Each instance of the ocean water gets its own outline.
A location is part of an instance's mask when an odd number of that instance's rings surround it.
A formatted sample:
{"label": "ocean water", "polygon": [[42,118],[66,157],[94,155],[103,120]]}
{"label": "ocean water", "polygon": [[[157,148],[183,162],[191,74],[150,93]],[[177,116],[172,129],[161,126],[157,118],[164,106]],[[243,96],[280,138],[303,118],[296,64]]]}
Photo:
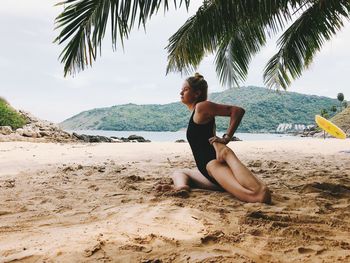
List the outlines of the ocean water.
{"label": "ocean water", "polygon": [[[165,132],[143,131],[117,131],[95,130],[68,130],[69,133],[75,132],[78,134],[95,135],[99,135],[109,137],[113,136],[116,137],[127,137],[131,135],[138,135],[143,137],[146,139],[156,142],[174,142],[177,140],[182,139],[187,141],[186,136],[186,131],[184,130],[179,131],[175,132]],[[299,139],[302,137],[285,134],[258,133],[235,133],[235,136],[244,141],[269,140],[292,140]],[[224,132],[217,132],[217,136],[222,136]]]}

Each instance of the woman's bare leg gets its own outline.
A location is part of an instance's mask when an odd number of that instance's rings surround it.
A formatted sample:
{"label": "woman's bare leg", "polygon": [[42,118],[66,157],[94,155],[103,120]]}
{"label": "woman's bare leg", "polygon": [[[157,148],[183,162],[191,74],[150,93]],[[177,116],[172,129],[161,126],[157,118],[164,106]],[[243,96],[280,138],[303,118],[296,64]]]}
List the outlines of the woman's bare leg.
{"label": "woman's bare leg", "polygon": [[189,180],[189,176],[188,176],[180,170],[179,171],[175,171],[172,175],[172,179],[175,187],[175,190],[185,190],[190,191]]}
{"label": "woman's bare leg", "polygon": [[244,201],[253,202],[264,202],[269,203],[271,200],[270,192],[264,183],[252,174],[250,170],[241,162],[230,148],[225,145],[220,143],[214,142],[213,145],[217,153],[217,160],[213,160],[207,164],[207,169],[210,175],[214,177],[224,189],[236,196],[240,199]]}
{"label": "woman's bare leg", "polygon": [[253,175],[249,169],[240,161],[232,150],[224,144],[215,142],[214,141],[213,145],[217,153],[217,156],[221,156],[222,158],[221,160],[217,158],[218,161],[223,163],[226,162],[227,164],[231,169],[238,182],[244,187],[248,189],[253,191],[259,188],[263,185],[263,182]]}
{"label": "woman's bare leg", "polygon": [[190,188],[190,184],[197,188],[211,190],[222,190],[218,186],[214,184],[201,174],[199,170],[197,169],[182,169],[175,171],[172,175],[172,179],[174,183],[175,189],[184,189],[189,190]]}

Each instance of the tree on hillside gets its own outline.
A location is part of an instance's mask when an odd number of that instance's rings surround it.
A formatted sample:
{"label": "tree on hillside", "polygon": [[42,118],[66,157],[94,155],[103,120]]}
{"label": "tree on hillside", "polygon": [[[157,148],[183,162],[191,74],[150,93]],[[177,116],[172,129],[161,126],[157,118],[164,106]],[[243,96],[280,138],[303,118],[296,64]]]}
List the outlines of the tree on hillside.
{"label": "tree on hillside", "polygon": [[342,104],[344,108],[347,108],[348,106],[348,102],[347,101],[343,101]]}
{"label": "tree on hillside", "polygon": [[339,100],[340,104],[340,111],[342,111],[342,102],[344,101],[344,97],[343,93],[338,93],[337,98]]}
{"label": "tree on hillside", "polygon": [[337,111],[337,106],[333,105],[330,110],[332,110],[330,111],[334,113],[331,115],[334,115]]}
{"label": "tree on hillside", "polygon": [[[216,72],[221,82],[230,85],[237,84],[246,79],[250,62],[253,56],[265,45],[268,38],[283,32],[277,43],[278,51],[267,63],[264,73],[264,81],[267,86],[286,89],[294,79],[300,77],[302,73],[312,62],[315,55],[321,48],[324,43],[329,40],[344,26],[344,22],[349,18],[350,0],[204,0],[195,14],[191,17],[170,37],[168,47],[168,61],[167,72],[176,71],[187,73],[194,71],[206,54],[215,54]],[[175,9],[184,6],[188,9],[191,0],[96,0],[65,0],[59,4],[64,5],[64,10],[55,20],[57,27],[61,30],[54,42],[67,43],[60,56],[64,67],[64,74],[73,74],[91,64],[95,60],[99,49],[101,55],[101,44],[109,21],[111,26],[112,46],[116,49],[118,39],[123,46],[123,40],[129,37],[130,32],[134,25],[145,26],[148,20],[162,9],[167,12],[171,4]]]}
{"label": "tree on hillside", "polygon": [[329,115],[327,110],[326,109],[322,109],[320,113],[321,113],[321,116],[327,119],[329,118]]}

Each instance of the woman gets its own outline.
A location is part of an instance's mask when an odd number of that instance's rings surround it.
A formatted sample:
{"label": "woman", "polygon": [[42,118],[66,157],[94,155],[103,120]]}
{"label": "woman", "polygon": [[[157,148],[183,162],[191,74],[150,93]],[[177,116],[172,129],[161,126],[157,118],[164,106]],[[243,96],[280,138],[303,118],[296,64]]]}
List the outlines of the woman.
{"label": "woman", "polygon": [[[189,77],[184,83],[180,94],[182,103],[186,105],[192,113],[187,130],[187,139],[191,147],[198,169],[186,169],[178,170],[173,173],[172,177],[176,190],[185,191],[190,191],[190,185],[199,188],[213,190],[225,190],[241,200],[248,202],[259,202],[270,203],[271,199],[270,193],[266,185],[251,173],[240,161],[232,150],[226,145],[230,140],[237,128],[245,112],[242,108],[238,107],[213,103],[207,100],[207,83],[201,75],[196,73],[194,77]],[[215,136],[215,116],[230,116],[230,124],[227,131],[222,138]]]}

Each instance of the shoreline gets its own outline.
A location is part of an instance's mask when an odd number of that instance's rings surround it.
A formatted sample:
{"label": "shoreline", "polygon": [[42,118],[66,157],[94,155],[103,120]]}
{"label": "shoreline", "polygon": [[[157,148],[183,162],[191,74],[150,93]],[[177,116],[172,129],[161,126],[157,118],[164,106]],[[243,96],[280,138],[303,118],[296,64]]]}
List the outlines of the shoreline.
{"label": "shoreline", "polygon": [[[186,140],[186,130],[178,131],[174,132],[168,131],[123,131],[101,130],[67,130],[67,132],[72,133],[83,134],[93,136],[103,136],[109,138],[113,137],[114,138],[119,137],[117,138],[121,139],[121,137],[127,138],[129,136],[135,135],[140,136],[153,142],[158,142],[162,141],[167,142],[174,142],[177,140]],[[312,138],[310,137],[302,137],[298,135],[293,134],[271,133],[241,133],[237,132],[233,135],[237,138],[244,141],[259,140],[272,140],[289,139],[293,140],[301,138]],[[222,136],[225,131],[220,131],[222,132],[217,132],[217,136]]]}

